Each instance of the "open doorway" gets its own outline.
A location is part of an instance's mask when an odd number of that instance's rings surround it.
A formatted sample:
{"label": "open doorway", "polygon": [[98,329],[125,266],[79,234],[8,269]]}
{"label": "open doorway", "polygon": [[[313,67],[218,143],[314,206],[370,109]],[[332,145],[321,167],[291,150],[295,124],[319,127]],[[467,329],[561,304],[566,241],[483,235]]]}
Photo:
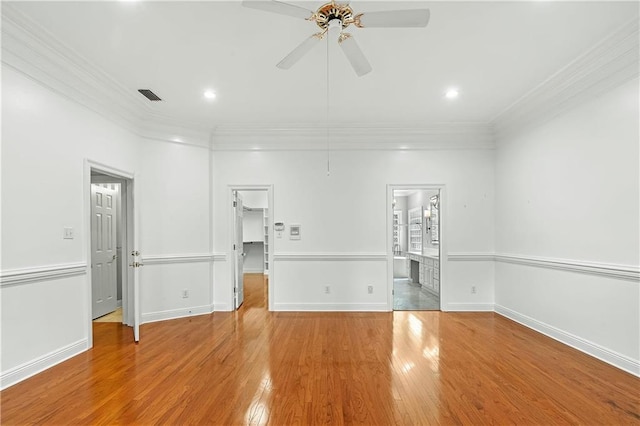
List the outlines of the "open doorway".
{"label": "open doorway", "polygon": [[269,306],[272,283],[270,279],[272,246],[271,241],[271,198],[270,187],[264,186],[244,186],[232,188],[233,206],[233,234],[232,238],[234,263],[233,280],[233,305],[236,310],[241,306],[248,308],[258,307],[264,309]]}
{"label": "open doorway", "polygon": [[139,325],[137,273],[140,253],[136,250],[134,203],[134,188],[133,175],[86,160],[85,180],[87,196],[86,213],[88,234],[87,241],[88,262],[90,269],[89,280],[89,334],[90,346],[93,345],[94,322],[100,323],[109,322],[114,323],[120,327],[125,326],[132,327],[132,340],[139,341]]}
{"label": "open doorway", "polygon": [[439,187],[425,186],[413,186],[409,187],[394,187],[391,194],[392,236],[393,267],[392,280],[393,310],[440,310],[441,303],[440,268],[440,203],[441,191]]}

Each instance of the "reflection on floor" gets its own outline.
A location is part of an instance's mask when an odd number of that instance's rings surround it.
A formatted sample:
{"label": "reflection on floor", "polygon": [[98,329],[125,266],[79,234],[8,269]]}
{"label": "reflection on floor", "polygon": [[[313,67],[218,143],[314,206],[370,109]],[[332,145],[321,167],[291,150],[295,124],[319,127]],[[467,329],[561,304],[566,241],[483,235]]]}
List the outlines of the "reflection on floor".
{"label": "reflection on floor", "polygon": [[440,310],[440,304],[439,297],[434,295],[423,289],[419,284],[411,283],[405,278],[396,278],[394,281],[394,310]]}
{"label": "reflection on floor", "polygon": [[123,319],[122,318],[122,308],[120,307],[115,311],[98,318],[93,321],[96,322],[113,322],[122,323]]}
{"label": "reflection on floor", "polygon": [[242,305],[243,309],[261,308],[263,309],[268,308],[268,275],[264,275],[260,273],[246,273],[243,275],[244,297],[244,301]]}

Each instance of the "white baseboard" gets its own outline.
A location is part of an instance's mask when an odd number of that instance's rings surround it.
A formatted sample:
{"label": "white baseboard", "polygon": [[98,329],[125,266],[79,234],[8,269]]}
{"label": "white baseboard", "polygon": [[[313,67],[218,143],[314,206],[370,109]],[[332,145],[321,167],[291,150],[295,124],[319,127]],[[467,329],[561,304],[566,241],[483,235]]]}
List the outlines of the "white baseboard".
{"label": "white baseboard", "polygon": [[494,312],[494,304],[490,303],[448,303],[443,307],[442,311],[453,312]]}
{"label": "white baseboard", "polygon": [[200,315],[209,314],[214,311],[213,305],[205,305],[201,306],[192,307],[147,313],[143,313],[141,317],[141,324],[167,320]]}
{"label": "white baseboard", "polygon": [[547,324],[525,315],[500,305],[495,304],[495,312],[510,319],[567,345],[636,376],[640,378],[640,360],[635,360],[611,350]]}
{"label": "white baseboard", "polygon": [[49,353],[32,361],[23,364],[0,374],[0,389],[5,389],[24,380],[56,365],[89,349],[87,339],[83,339],[76,342]]}
{"label": "white baseboard", "polygon": [[264,270],[262,268],[256,269],[252,269],[244,268],[243,271],[243,273],[258,273],[263,274]]}
{"label": "white baseboard", "polygon": [[274,311],[314,311],[337,312],[389,312],[388,305],[385,303],[332,303],[321,304],[305,303],[276,303],[274,306]]}
{"label": "white baseboard", "polygon": [[214,303],[213,306],[213,311],[216,312],[229,312],[234,310],[232,305],[231,305],[227,303]]}

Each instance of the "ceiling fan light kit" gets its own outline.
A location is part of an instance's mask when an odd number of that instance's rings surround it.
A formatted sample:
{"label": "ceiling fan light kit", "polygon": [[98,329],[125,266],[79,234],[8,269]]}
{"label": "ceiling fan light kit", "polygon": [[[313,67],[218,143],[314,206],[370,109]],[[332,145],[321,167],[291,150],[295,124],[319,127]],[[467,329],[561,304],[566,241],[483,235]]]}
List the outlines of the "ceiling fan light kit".
{"label": "ceiling fan light kit", "polygon": [[315,22],[322,31],[313,35],[305,40],[277,64],[277,68],[288,69],[296,63],[328,34],[332,39],[335,34],[339,34],[336,38],[343,51],[357,75],[362,76],[371,72],[372,68],[352,34],[341,32],[352,24],[358,28],[409,28],[424,27],[429,23],[430,13],[428,9],[397,10],[354,14],[353,10],[349,4],[339,4],[334,0],[321,6],[315,12],[298,6],[274,0],[268,1],[256,1],[244,0],[242,4],[246,7],[280,14]]}

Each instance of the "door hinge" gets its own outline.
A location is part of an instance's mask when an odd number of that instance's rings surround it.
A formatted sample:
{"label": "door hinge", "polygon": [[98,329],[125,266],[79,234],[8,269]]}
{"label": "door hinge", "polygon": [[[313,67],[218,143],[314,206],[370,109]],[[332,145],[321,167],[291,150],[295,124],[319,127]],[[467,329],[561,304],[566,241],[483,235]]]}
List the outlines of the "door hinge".
{"label": "door hinge", "polygon": [[396,294],[395,293],[395,291],[393,288],[392,290],[392,295]]}
{"label": "door hinge", "polygon": [[237,207],[237,201],[233,201],[233,207]]}
{"label": "door hinge", "polygon": [[234,293],[237,293],[238,292],[238,288],[236,287],[234,287]]}
{"label": "door hinge", "polygon": [[236,244],[233,244],[233,250],[236,250]]}

